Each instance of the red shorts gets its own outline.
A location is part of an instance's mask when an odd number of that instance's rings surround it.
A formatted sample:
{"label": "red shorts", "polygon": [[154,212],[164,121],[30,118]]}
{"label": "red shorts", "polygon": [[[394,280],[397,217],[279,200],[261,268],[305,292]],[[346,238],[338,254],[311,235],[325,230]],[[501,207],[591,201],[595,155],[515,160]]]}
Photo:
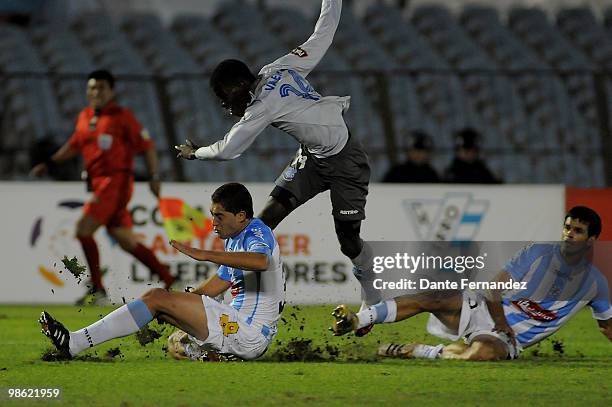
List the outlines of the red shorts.
{"label": "red shorts", "polygon": [[94,192],[91,200],[84,205],[84,214],[91,216],[101,224],[107,227],[117,227],[132,228],[132,219],[127,207],[133,192],[133,178],[131,174],[120,173],[110,176],[96,177],[91,180]]}

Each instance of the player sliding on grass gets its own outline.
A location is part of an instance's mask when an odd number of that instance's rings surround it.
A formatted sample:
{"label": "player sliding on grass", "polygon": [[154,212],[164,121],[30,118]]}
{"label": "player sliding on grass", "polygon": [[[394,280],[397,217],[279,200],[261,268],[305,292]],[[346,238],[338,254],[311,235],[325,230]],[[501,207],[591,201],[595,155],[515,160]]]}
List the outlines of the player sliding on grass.
{"label": "player sliding on grass", "polygon": [[[295,209],[323,191],[330,190],[335,228],[342,253],[352,260],[355,276],[366,281],[371,272],[367,268],[371,261],[371,248],[360,239],[360,224],[365,217],[365,206],[370,173],[368,158],[361,144],[351,136],[343,119],[343,113],[348,109],[350,97],[322,97],[305,79],[319,62],[331,44],[340,19],[342,0],[323,0],[320,15],[313,34],[305,43],[260,70],[258,76],[253,75],[247,65],[237,60],[225,60],[216,67],[210,80],[210,85],[222,104],[232,115],[241,118],[219,142],[200,148],[189,141],[184,145],[177,146],[178,156],[187,159],[214,160],[231,160],[239,157],[268,125],[279,128],[297,140],[301,146],[292,162],[277,179],[269,201],[259,216],[264,223],[273,229]],[[365,292],[370,304],[380,300],[376,292]]]}
{"label": "player sliding on grass", "polygon": [[[50,338],[57,349],[65,356],[72,357],[87,349],[112,339],[129,335],[136,332],[155,318],[173,325],[188,333],[188,337],[177,338],[178,351],[170,353],[196,359],[201,358],[207,351],[238,356],[243,359],[254,359],[260,356],[267,350],[277,330],[277,324],[285,302],[285,281],[278,246],[271,230],[257,218],[253,218],[252,199],[247,189],[241,184],[231,183],[219,187],[212,195],[211,213],[215,232],[225,241],[225,252],[219,252],[192,248],[175,241],[170,242],[174,248],[199,261],[209,261],[220,265],[217,274],[190,293],[169,291],[159,288],[148,291],[141,298],[122,306],[86,328],[70,332],[59,322],[43,311],[40,320],[43,333]],[[233,299],[230,305],[218,303],[212,298],[226,292],[231,286]]]}
{"label": "player sliding on grass", "polygon": [[133,169],[134,155],[143,154],[149,171],[151,192],[158,198],[160,194],[160,182],[158,172],[158,161],[153,142],[148,133],[135,118],[131,111],[116,104],[114,88],[115,78],[108,70],[98,70],[89,74],[87,84],[87,98],[90,105],[80,112],[74,133],[68,141],[44,163],[36,165],[32,170],[32,175],[41,176],[54,166],[81,154],[87,171],[89,186],[93,193],[91,200],[84,206],[83,213],[76,226],[76,236],[81,244],[90,270],[92,286],[86,295],[77,301],[77,305],[93,303],[99,305],[108,305],[109,301],[102,280],[98,248],[93,234],[104,224],[109,233],[119,244],[121,248],[136,258],[162,279],[166,288],[170,287],[176,279],[168,272],[168,267],[162,264],[151,250],[140,243],[132,230],[132,219],[127,207],[132,195],[134,179]]}
{"label": "player sliding on grass", "polygon": [[612,342],[612,309],[608,285],[605,277],[590,263],[588,256],[594,243],[601,231],[601,221],[599,215],[591,209],[579,206],[571,209],[565,216],[560,244],[536,243],[526,247],[515,256],[498,276],[497,281],[528,281],[528,291],[513,292],[505,299],[497,292],[489,292],[487,296],[470,291],[447,293],[439,291],[399,297],[379,303],[356,314],[343,305],[337,307],[334,311],[335,322],[332,329],[336,335],[342,335],[372,323],[384,323],[401,321],[422,312],[431,313],[427,329],[430,333],[439,337],[452,340],[463,338],[464,343],[432,346],[420,344],[384,344],[377,350],[380,356],[407,358],[486,360],[512,359],[517,357],[523,348],[534,345],[557,331],[574,315],[586,305],[590,306],[603,334]]}

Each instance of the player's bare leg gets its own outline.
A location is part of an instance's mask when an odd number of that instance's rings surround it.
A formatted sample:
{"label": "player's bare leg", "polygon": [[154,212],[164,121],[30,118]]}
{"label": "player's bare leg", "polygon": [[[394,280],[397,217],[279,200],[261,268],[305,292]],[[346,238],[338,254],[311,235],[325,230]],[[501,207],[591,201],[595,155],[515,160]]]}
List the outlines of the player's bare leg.
{"label": "player's bare leg", "polygon": [[193,293],[175,292],[171,292],[158,288],[149,291],[143,295],[142,300],[154,316],[159,314],[166,315],[170,318],[175,326],[195,337],[200,340],[205,340],[208,336],[207,316],[203,305],[201,296]]}
{"label": "player's bare leg", "polygon": [[131,254],[154,273],[158,275],[164,283],[165,288],[169,288],[174,283],[175,279],[168,271],[168,267],[160,262],[152,251],[141,243],[138,240],[132,229],[124,227],[114,227],[108,229],[110,235],[113,236],[123,250]]}
{"label": "player's bare leg", "polygon": [[271,197],[257,217],[272,230],[274,230],[278,224],[290,214],[297,206],[295,198],[288,192],[286,192],[285,196],[280,196],[279,198]]}
{"label": "player's bare leg", "polygon": [[384,344],[379,347],[377,354],[382,357],[411,359],[415,358],[432,359],[449,359],[479,361],[487,361],[502,360],[507,358],[508,354],[506,346],[498,339],[484,335],[481,335],[472,341],[470,345],[458,342],[447,345],[440,345],[434,346],[416,343],[396,344],[394,343]]}
{"label": "player's bare leg", "polygon": [[332,314],[335,320],[331,329],[337,337],[372,324],[397,322],[409,318],[422,312],[432,312],[443,323],[451,329],[457,330],[461,313],[462,301],[462,296],[460,292],[447,292],[430,291],[413,295],[402,296],[389,300],[383,301],[355,313],[344,305],[338,306]]}
{"label": "player's bare leg", "polygon": [[208,336],[207,319],[201,296],[190,293],[169,292],[160,288],[156,288],[149,291],[141,298],[122,306],[110,313],[100,320],[78,331],[70,332],[60,323],[56,321],[47,313],[43,312],[40,322],[44,334],[51,338],[58,349],[63,353],[69,352],[72,357],[89,348],[113,339],[133,334],[145,326],[158,315],[166,315],[175,323],[177,327],[200,340],[205,340]]}

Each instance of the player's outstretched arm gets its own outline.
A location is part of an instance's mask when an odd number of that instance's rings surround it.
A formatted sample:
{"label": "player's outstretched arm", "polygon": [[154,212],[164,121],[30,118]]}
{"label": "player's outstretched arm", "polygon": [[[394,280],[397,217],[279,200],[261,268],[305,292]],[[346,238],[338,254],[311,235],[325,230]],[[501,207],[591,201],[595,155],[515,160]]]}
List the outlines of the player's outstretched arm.
{"label": "player's outstretched arm", "polygon": [[607,319],[609,320],[599,320],[597,321],[601,332],[605,336],[611,341],[612,341],[612,319]]}
{"label": "player's outstretched arm", "polygon": [[213,298],[223,293],[231,287],[231,282],[224,280],[217,275],[214,275],[206,281],[190,292],[200,295],[205,295]]}
{"label": "player's outstretched arm", "polygon": [[323,0],[320,15],[313,33],[306,42],[293,50],[288,54],[276,60],[262,69],[262,73],[268,68],[272,68],[277,69],[286,66],[296,70],[305,77],[316,67],[331,45],[340,20],[342,5],[342,0]]}
{"label": "player's outstretched arm", "polygon": [[187,256],[199,261],[209,261],[219,265],[223,265],[244,270],[253,271],[266,271],[269,266],[269,260],[267,255],[261,253],[249,252],[231,252],[204,250],[191,247],[177,241],[171,239],[170,245]]}

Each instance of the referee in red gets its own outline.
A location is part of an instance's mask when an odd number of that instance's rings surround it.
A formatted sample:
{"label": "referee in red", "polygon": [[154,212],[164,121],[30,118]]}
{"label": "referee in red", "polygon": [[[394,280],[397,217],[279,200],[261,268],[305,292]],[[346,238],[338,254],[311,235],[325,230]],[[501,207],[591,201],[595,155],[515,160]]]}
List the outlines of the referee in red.
{"label": "referee in red", "polygon": [[76,235],[81,244],[89,266],[93,286],[89,291],[77,304],[92,304],[104,305],[109,302],[102,282],[98,248],[93,236],[98,228],[104,225],[123,250],[131,254],[161,278],[167,289],[174,281],[166,266],[161,264],[152,251],[139,242],[132,230],[132,221],[127,205],[133,193],[134,175],[134,156],[138,154],[144,155],[150,179],[149,184],[151,192],[159,199],[160,183],[158,172],[158,161],[154,145],[148,133],[136,119],[133,112],[114,103],[114,77],[108,70],[98,70],[89,74],[87,82],[87,98],[90,105],[79,113],[74,133],[68,141],[46,161],[33,167],[31,174],[37,176],[43,176],[51,167],[81,154],[87,171],[89,185],[93,195],[84,207],[83,212],[76,226]]}

